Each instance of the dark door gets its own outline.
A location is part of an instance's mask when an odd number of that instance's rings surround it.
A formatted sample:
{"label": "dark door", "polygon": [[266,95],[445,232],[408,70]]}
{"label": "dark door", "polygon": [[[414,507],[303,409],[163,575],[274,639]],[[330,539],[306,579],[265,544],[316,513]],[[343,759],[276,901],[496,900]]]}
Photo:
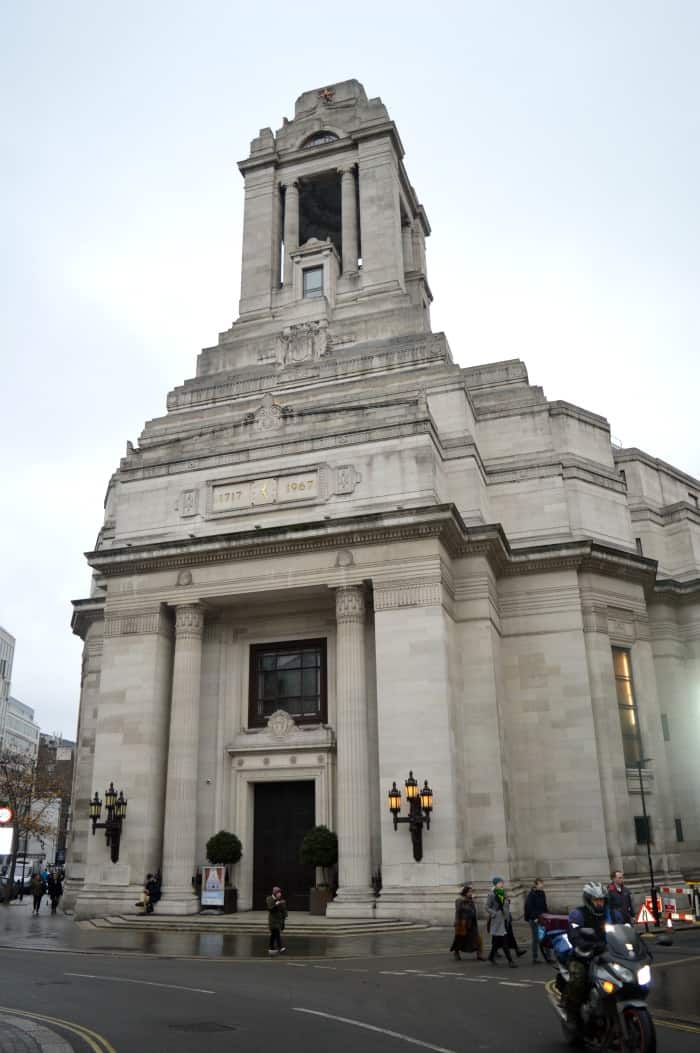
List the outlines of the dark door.
{"label": "dark door", "polygon": [[315,867],[299,863],[299,853],[304,834],[315,825],[314,781],[293,781],[255,784],[254,825],[254,876],[253,909],[261,910],[266,908],[266,896],[270,894],[273,886],[278,885],[282,888],[289,910],[309,910],[309,891],[315,881]]}

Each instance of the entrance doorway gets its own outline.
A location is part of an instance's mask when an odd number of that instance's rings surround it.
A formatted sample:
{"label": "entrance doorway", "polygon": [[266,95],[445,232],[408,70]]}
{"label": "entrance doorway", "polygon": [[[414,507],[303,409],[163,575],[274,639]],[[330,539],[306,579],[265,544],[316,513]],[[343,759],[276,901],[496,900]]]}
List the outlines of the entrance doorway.
{"label": "entrance doorway", "polygon": [[257,782],[254,787],[254,849],[253,872],[253,910],[266,910],[266,896],[270,894],[273,886],[278,885],[282,888],[289,909],[307,911],[309,907],[309,891],[315,881],[315,868],[298,861],[303,836],[315,825],[315,789],[313,781]]}

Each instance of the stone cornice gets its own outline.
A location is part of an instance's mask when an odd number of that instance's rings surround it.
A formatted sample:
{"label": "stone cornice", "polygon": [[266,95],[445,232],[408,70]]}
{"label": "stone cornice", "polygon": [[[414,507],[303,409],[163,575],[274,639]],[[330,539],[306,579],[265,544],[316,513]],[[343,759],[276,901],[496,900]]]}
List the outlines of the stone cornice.
{"label": "stone cornice", "polygon": [[71,629],[74,634],[85,640],[90,627],[94,622],[104,619],[105,597],[91,597],[72,601],[73,611],[71,622]]}
{"label": "stone cornice", "polygon": [[666,473],[684,485],[693,488],[700,488],[700,480],[688,474],[660,459],[651,456],[638,448],[614,448],[613,453],[615,463],[623,466],[627,462],[639,462],[652,469]]}
{"label": "stone cornice", "polygon": [[187,451],[171,451],[169,456],[163,455],[156,461],[142,465],[135,460],[123,458],[119,473],[122,481],[166,476],[222,466],[245,464],[257,460],[337,448],[350,445],[385,441],[389,439],[431,433],[437,445],[437,435],[430,417],[422,419],[408,419],[382,424],[378,422],[371,426],[358,427],[354,430],[346,425],[342,431],[336,430],[338,425],[333,425],[333,429],[310,438],[299,435],[291,435],[282,430],[276,433],[273,439],[250,441],[239,448],[218,453]]}
{"label": "stone cornice", "polygon": [[[482,554],[488,558],[497,577],[568,569],[580,572],[590,572],[635,581],[653,591],[657,566],[656,561],[622,550],[587,540],[555,543],[512,550],[500,524],[467,526],[454,505],[443,504],[419,508],[367,514],[328,521],[303,523],[225,534],[96,551],[86,554],[90,565],[106,577],[126,575],[238,560],[249,560],[325,550],[411,541],[432,537],[438,540],[449,557],[456,559]],[[688,585],[677,584],[687,590]]]}
{"label": "stone cornice", "polygon": [[700,601],[700,578],[697,577],[686,581],[681,581],[673,579],[660,579],[655,581],[653,591],[653,598],[668,597],[672,597],[678,600],[696,602]]}
{"label": "stone cornice", "polygon": [[[283,367],[263,367],[253,372],[214,372],[200,376],[171,391],[167,399],[168,411],[202,407],[208,404],[219,404],[241,398],[251,398],[273,389],[277,393],[291,392],[301,385],[328,383],[369,372],[380,374],[390,370],[429,362],[454,366],[444,333],[430,333],[391,340],[385,344],[369,343],[351,351],[338,348],[329,352],[318,361]],[[220,345],[203,350],[210,356],[226,352],[231,344],[222,338],[229,334],[222,334]]]}

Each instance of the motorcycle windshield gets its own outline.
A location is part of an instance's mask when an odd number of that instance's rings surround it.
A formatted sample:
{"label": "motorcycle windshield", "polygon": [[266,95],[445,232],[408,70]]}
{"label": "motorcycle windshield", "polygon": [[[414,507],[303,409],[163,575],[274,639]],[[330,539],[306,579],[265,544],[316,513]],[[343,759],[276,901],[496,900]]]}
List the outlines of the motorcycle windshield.
{"label": "motorcycle windshield", "polygon": [[632,926],[627,924],[616,924],[614,925],[606,925],[606,940],[608,953],[614,957],[623,961],[633,959],[647,958],[646,951],[638,934]]}

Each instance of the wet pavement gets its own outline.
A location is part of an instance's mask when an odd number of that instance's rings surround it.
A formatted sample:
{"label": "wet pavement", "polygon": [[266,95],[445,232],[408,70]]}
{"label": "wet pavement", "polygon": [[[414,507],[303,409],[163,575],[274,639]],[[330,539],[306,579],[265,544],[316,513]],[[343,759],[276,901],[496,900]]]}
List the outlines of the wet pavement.
{"label": "wet pavement", "polygon": [[[263,959],[267,957],[268,937],[266,929],[255,932],[158,931],[156,925],[173,925],[173,919],[146,918],[137,931],[117,928],[97,928],[86,922],[78,923],[60,911],[55,916],[45,907],[37,917],[32,916],[30,903],[0,906],[0,946],[23,950],[75,952],[83,954],[229,960]],[[428,928],[341,935],[295,935],[293,920],[285,932],[288,960],[383,959],[419,958],[421,967],[430,969],[445,961],[452,934],[450,928]],[[700,930],[700,926],[690,931],[676,931],[672,947],[660,947],[651,939],[646,941],[654,956],[650,1005],[659,1018],[676,1019],[700,1026]],[[519,977],[545,981],[550,975],[548,968],[530,966],[529,955],[520,961]],[[524,929],[518,933],[524,947],[529,947]],[[248,923],[241,914],[239,923],[249,926],[256,923],[252,915]],[[299,915],[299,926],[305,916]]]}

